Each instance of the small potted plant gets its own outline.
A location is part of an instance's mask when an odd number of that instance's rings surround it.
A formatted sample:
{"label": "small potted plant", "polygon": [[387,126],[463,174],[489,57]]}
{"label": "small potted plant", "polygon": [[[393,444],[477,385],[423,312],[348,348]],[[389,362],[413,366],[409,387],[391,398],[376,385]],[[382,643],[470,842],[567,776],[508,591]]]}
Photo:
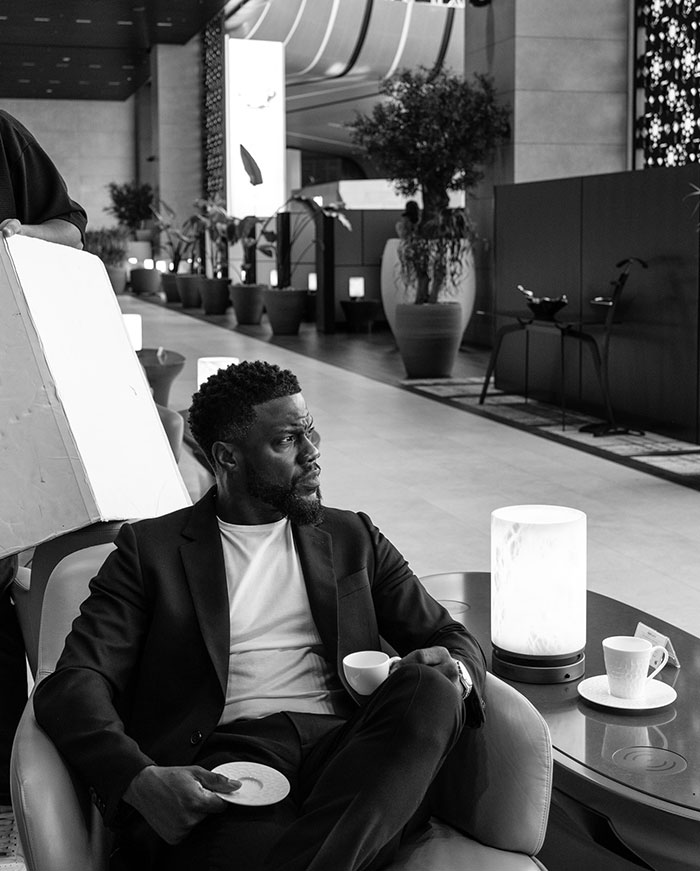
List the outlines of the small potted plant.
{"label": "small potted plant", "polygon": [[406,229],[398,243],[399,269],[406,301],[396,306],[395,335],[409,377],[449,377],[465,326],[463,308],[447,298],[447,288],[456,286],[462,278],[474,235],[467,211],[449,208],[449,192],[468,192],[483,178],[483,169],[509,134],[509,108],[498,103],[492,81],[487,76],[476,75],[473,81],[449,72],[421,68],[403,70],[386,80],[381,87],[383,98],[368,115],[358,114],[349,126],[353,141],[406,198],[422,194],[422,211],[418,221]]}
{"label": "small potted plant", "polygon": [[155,227],[159,234],[158,241],[159,248],[168,256],[168,269],[161,277],[161,286],[169,303],[181,301],[177,285],[177,277],[181,264],[186,261],[192,253],[197,237],[192,233],[186,233],[183,225],[179,223],[175,212],[165,201],[160,199],[157,207],[152,207],[152,212],[155,222]]}
{"label": "small potted plant", "polygon": [[240,221],[227,213],[223,198],[217,195],[212,198],[198,198],[194,204],[196,211],[183,223],[183,233],[195,240],[195,246],[199,241],[199,249],[202,255],[199,261],[199,270],[191,276],[179,276],[177,281],[184,307],[192,307],[198,305],[197,296],[206,314],[223,314],[229,304],[228,254],[230,245],[237,240]]}
{"label": "small potted plant", "polygon": [[[274,334],[283,335],[296,334],[307,309],[309,290],[296,288],[292,284],[295,271],[310,248],[316,244],[315,234],[300,251],[294,252],[307,229],[320,215],[338,220],[347,230],[352,230],[344,205],[340,203],[318,204],[314,199],[301,195],[293,195],[271,216],[264,222],[258,235],[253,244],[262,253],[275,259],[278,278],[277,288],[266,288],[263,293],[264,304]],[[294,205],[301,207],[301,213],[291,210],[289,238],[286,244],[282,245],[279,231],[270,227],[273,220],[279,222]]]}
{"label": "small potted plant", "polygon": [[113,181],[107,185],[112,204],[104,209],[108,214],[115,216],[119,224],[127,228],[134,238],[138,238],[137,234],[144,233],[147,240],[151,239],[151,231],[146,227],[153,217],[152,208],[154,201],[154,193],[152,185],[133,181],[120,184]]}
{"label": "small potted plant", "polygon": [[126,277],[127,236],[125,228],[119,226],[115,227],[104,227],[97,229],[88,229],[85,234],[85,250],[99,257],[104,265],[115,293],[123,293],[126,285]]}

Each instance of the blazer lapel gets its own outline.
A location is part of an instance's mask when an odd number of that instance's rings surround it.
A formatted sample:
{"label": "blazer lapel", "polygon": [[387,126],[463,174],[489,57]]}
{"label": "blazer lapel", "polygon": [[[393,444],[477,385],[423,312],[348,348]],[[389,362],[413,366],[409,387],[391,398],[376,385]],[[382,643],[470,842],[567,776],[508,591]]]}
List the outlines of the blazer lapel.
{"label": "blazer lapel", "polygon": [[294,525],[293,531],[299,554],[303,573],[313,617],[325,648],[327,657],[337,664],[338,650],[338,608],[336,579],[332,559],[332,540],[329,534],[309,525],[299,526]]}
{"label": "blazer lapel", "polygon": [[186,577],[190,590],[201,632],[225,696],[227,687],[230,643],[229,601],[220,536],[215,512],[214,490],[194,506],[188,523],[182,533],[189,540],[182,544],[180,549]]}

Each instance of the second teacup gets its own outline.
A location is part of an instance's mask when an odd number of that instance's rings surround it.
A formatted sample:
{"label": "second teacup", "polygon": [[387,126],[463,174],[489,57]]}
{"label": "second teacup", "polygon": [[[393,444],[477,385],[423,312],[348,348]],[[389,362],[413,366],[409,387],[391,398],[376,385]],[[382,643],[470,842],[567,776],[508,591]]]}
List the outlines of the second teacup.
{"label": "second teacup", "polygon": [[360,695],[370,695],[388,676],[392,663],[399,661],[401,657],[396,656],[392,657],[381,651],[367,650],[354,652],[344,657],[343,662],[343,667],[346,678],[351,687]]}
{"label": "second teacup", "polygon": [[[613,696],[626,699],[640,699],[646,694],[649,682],[661,671],[668,661],[668,651],[660,645],[653,645],[646,639],[633,636],[612,636],[603,640],[603,652],[610,693]],[[661,654],[661,660],[651,673],[648,672],[652,657],[657,652]]]}

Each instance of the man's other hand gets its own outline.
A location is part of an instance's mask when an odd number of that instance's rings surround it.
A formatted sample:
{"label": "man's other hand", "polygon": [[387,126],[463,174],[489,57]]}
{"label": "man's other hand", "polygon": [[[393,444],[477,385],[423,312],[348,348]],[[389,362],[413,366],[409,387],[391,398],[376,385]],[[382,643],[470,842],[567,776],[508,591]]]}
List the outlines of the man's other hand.
{"label": "man's other hand", "polygon": [[231,793],[240,788],[240,782],[197,766],[179,767],[147,766],[131,782],[124,795],[124,800],[135,808],[163,840],[170,844],[176,844],[183,840],[194,826],[209,814],[224,812],[228,803],[215,793]]}
{"label": "man's other hand", "polygon": [[449,652],[445,647],[436,646],[434,647],[419,649],[411,652],[393,665],[391,670],[410,663],[417,663],[427,665],[436,668],[450,680],[455,686],[458,691],[462,694],[462,687],[459,678],[458,668],[454,660]]}

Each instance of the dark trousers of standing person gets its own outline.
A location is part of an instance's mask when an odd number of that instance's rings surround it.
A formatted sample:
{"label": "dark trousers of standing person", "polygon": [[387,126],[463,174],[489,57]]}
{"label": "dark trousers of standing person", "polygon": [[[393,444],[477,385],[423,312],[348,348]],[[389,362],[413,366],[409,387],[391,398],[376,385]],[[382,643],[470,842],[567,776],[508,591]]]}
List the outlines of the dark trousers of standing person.
{"label": "dark trousers of standing person", "polygon": [[405,837],[425,827],[429,814],[425,793],[464,726],[464,705],[454,685],[435,669],[413,663],[395,670],[387,680],[349,720],[323,715],[284,713],[257,720],[237,721],[211,735],[198,758],[198,764],[210,769],[230,760],[264,763],[284,773],[292,786],[288,797],[276,804],[260,807],[233,805],[222,814],[212,815],[199,824],[180,845],[164,849],[159,867],[173,871],[279,871],[373,871],[388,863]]}
{"label": "dark trousers of standing person", "polygon": [[10,586],[17,569],[17,557],[0,559],[0,806],[10,805],[9,771],[12,745],[18,724],[27,700],[27,677],[24,644],[15,608],[10,598]]}

